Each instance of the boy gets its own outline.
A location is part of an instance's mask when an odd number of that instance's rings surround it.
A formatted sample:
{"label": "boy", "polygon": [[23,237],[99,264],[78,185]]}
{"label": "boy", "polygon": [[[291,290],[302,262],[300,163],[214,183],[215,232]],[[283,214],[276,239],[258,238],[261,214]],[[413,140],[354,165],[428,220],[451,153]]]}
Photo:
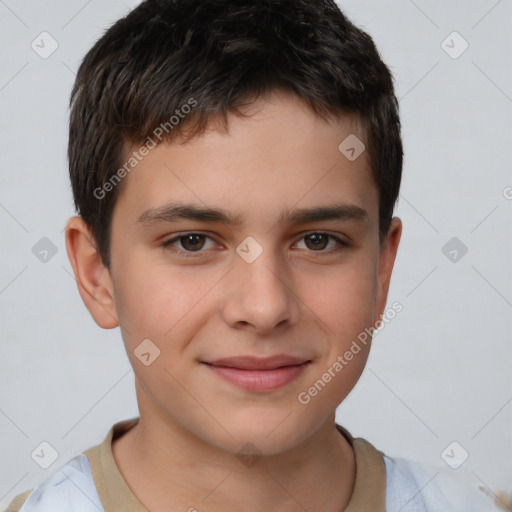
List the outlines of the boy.
{"label": "boy", "polygon": [[140,417],[114,424],[103,443],[80,454],[38,487],[14,498],[8,511],[246,511],[470,511],[495,510],[489,498],[453,481],[436,479],[418,464],[387,456],[334,422],[336,408],[351,391],[364,369],[371,342],[360,334],[374,328],[384,315],[390,278],[402,231],[401,220],[392,216],[401,181],[402,149],[398,111],[391,76],[369,36],[352,25],[331,0],[159,0],[147,0],[108,30],[84,58],[72,93],[69,148],[70,175],[78,216],[68,220],[65,243],[82,299],[100,328],[119,327],[135,374]]}

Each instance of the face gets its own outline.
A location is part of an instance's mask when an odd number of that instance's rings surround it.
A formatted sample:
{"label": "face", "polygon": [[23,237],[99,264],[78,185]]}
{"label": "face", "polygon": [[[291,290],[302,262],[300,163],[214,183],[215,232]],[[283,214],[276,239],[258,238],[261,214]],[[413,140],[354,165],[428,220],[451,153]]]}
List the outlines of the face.
{"label": "face", "polygon": [[[162,144],[153,149],[127,177],[112,216],[111,267],[112,315],[119,321],[125,346],[135,373],[141,418],[152,416],[210,444],[236,453],[243,442],[251,442],[266,454],[287,450],[306,439],[328,419],[357,382],[367,359],[370,344],[361,344],[349,360],[346,355],[365,328],[373,326],[383,312],[393,262],[400,235],[399,219],[394,220],[388,239],[379,246],[378,225],[378,193],[369,171],[366,151],[352,162],[337,148],[349,134],[365,140],[358,118],[348,116],[330,124],[317,118],[301,102],[279,93],[266,100],[259,100],[250,107],[251,118],[228,117],[229,134],[213,129],[185,144]],[[243,360],[219,361],[238,357],[248,357]]]}

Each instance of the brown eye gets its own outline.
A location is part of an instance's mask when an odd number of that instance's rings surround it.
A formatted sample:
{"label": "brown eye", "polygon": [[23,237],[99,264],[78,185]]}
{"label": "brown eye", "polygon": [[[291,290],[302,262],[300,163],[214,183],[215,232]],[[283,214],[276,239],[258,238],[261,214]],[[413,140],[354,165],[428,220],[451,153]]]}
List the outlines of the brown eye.
{"label": "brown eye", "polygon": [[186,233],[175,237],[174,237],[162,243],[163,247],[171,250],[177,254],[182,255],[191,255],[195,253],[198,255],[202,255],[206,249],[210,249],[216,245],[212,238],[204,234],[198,233]]}
{"label": "brown eye", "polygon": [[200,234],[191,234],[184,236],[180,237],[179,240],[182,246],[186,250],[191,250],[189,251],[199,250],[203,248],[205,240],[205,236]]}
{"label": "brown eye", "polygon": [[305,246],[300,249],[306,248],[305,249],[311,252],[317,252],[320,254],[325,254],[334,253],[346,249],[349,245],[347,242],[331,234],[322,232],[315,232],[304,235],[297,243]]}
{"label": "brown eye", "polygon": [[321,233],[314,233],[303,237],[306,242],[306,246],[310,249],[315,250],[321,250],[326,248],[329,238],[329,236],[325,234]]}
{"label": "brown eye", "polygon": [[[200,233],[189,232],[174,237],[162,243],[163,248],[170,250],[178,256],[188,257],[195,256],[206,256],[207,250],[215,248],[215,242],[210,236]],[[316,252],[320,255],[326,255],[342,251],[350,246],[349,244],[336,236],[322,232],[313,232],[303,236],[296,244],[305,244],[302,248],[310,252]]]}

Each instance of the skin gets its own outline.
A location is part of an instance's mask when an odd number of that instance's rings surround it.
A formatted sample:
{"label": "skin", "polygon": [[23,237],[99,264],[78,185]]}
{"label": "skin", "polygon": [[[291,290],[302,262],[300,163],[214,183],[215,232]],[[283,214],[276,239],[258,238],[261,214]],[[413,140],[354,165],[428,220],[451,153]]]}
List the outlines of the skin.
{"label": "skin", "polygon": [[[117,466],[138,499],[152,512],[196,510],[205,511],[245,510],[249,512],[286,511],[341,511],[348,505],[355,480],[355,457],[349,444],[335,428],[335,410],[352,389],[365,368],[370,342],[306,406],[298,401],[298,393],[308,390],[366,328],[375,324],[385,310],[389,284],[402,229],[401,219],[394,218],[385,241],[378,243],[378,193],[370,173],[366,151],[352,163],[337,148],[350,133],[366,140],[357,116],[348,115],[329,123],[318,118],[297,98],[277,92],[248,106],[249,119],[228,115],[229,133],[224,132],[212,121],[209,131],[185,144],[162,144],[152,150],[127,177],[113,213],[110,274],[95,251],[90,232],[79,216],[70,218],[66,228],[66,245],[82,299],[98,325],[107,329],[119,326],[134,373],[140,416],[139,424],[112,444]],[[200,361],[245,354],[264,356],[279,354],[299,356],[312,361],[297,379],[274,391],[256,393],[243,390],[219,378]],[[183,219],[172,222],[137,223],[143,212],[172,201],[224,209],[242,217],[239,225]],[[353,204],[366,211],[367,219],[324,220],[293,225],[277,223],[282,211],[335,204]],[[235,250],[249,235],[257,241],[264,251],[253,263],[247,263]],[[151,339],[161,354],[147,367],[133,353],[143,339]],[[247,443],[252,443],[263,457],[251,468],[243,464],[235,454]],[[191,232],[208,235],[198,240],[199,253],[179,241],[163,248],[162,242]],[[324,232],[348,243],[339,247],[333,238],[321,238],[320,250],[305,236]],[[182,256],[188,247],[193,257]]]}

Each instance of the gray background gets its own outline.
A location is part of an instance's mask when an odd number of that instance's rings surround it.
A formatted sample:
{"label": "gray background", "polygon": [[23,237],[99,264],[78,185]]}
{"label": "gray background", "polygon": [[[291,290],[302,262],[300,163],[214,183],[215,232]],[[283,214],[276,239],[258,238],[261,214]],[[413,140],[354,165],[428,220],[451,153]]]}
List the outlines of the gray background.
{"label": "gray background", "polygon": [[[376,336],[367,368],[355,389],[338,410],[337,420],[356,436],[366,438],[387,454],[405,457],[461,474],[494,490],[512,488],[512,343],[512,241],[510,225],[512,210],[511,138],[512,130],[512,72],[510,68],[512,1],[346,0],[339,4],[351,19],[371,34],[395,77],[401,112],[406,156],[402,188],[397,210],[405,225],[387,305],[399,300],[404,310]],[[111,23],[136,5],[136,1],[63,0],[55,1],[0,0],[0,94],[1,152],[0,224],[2,229],[2,262],[0,273],[1,348],[0,369],[0,509],[15,495],[40,483],[77,453],[102,441],[113,422],[138,415],[133,376],[118,329],[107,331],[98,328],[81,302],[65,250],[63,230],[67,218],[74,214],[66,163],[68,99],[75,72],[86,51]],[[459,470],[449,468],[440,454],[454,440],[470,454]],[[30,454],[45,440],[60,454],[46,471],[36,464]],[[30,46],[46,30],[58,43],[58,49],[44,60]],[[58,251],[44,263],[31,250],[45,236]],[[442,251],[450,238],[457,237],[457,261],[451,261]],[[459,56],[466,40],[470,47]],[[462,257],[461,242],[469,249]]]}

